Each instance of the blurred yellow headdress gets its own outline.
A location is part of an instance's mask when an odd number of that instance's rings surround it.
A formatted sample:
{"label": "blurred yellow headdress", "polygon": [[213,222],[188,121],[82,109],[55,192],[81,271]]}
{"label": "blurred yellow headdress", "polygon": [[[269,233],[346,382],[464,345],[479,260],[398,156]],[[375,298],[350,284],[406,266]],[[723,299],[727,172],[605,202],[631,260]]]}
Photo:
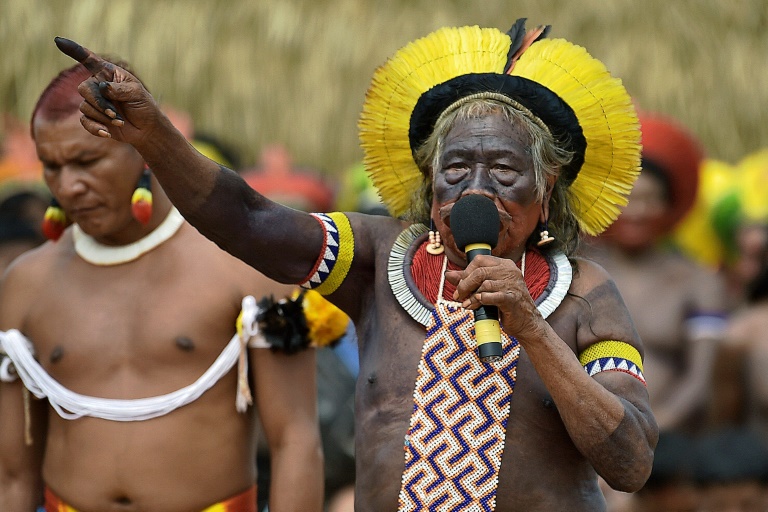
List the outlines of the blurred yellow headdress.
{"label": "blurred yellow headdress", "polygon": [[490,93],[503,95],[538,122],[543,122],[558,142],[574,154],[573,162],[561,172],[560,180],[566,180],[581,229],[590,234],[600,233],[616,219],[639,172],[640,154],[640,131],[636,113],[630,98],[621,81],[611,76],[602,63],[588,54],[585,49],[562,39],[543,39],[549,27],[539,27],[526,35],[523,19],[519,19],[509,32],[477,27],[443,28],[405,46],[375,72],[368,91],[359,123],[360,138],[366,167],[383,201],[393,216],[400,216],[408,210],[409,204],[423,177],[413,158],[413,153],[429,137],[440,114],[456,102],[471,95]]}
{"label": "blurred yellow headdress", "polygon": [[715,159],[704,159],[700,171],[700,183],[695,205],[673,233],[673,240],[683,251],[701,263],[716,268],[724,264],[728,264],[737,256],[736,235],[739,226],[746,224],[768,224],[768,172],[768,148],[756,151],[745,156],[734,165]]}

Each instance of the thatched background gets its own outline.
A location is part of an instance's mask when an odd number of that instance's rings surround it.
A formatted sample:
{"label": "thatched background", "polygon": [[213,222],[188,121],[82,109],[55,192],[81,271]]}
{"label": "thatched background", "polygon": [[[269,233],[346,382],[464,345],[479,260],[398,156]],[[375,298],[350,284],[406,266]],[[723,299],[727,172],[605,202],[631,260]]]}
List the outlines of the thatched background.
{"label": "thatched background", "polygon": [[675,115],[703,139],[710,156],[732,162],[768,144],[768,11],[767,0],[480,0],[472,1],[408,0],[255,0],[247,1],[177,0],[5,0],[0,3],[0,110],[27,120],[37,95],[54,74],[71,63],[53,45],[54,35],[67,36],[96,51],[115,54],[129,60],[160,100],[192,113],[197,130],[214,134],[240,151],[245,164],[254,164],[264,143],[286,143],[298,162],[319,167],[334,175],[360,159],[356,123],[368,81],[375,67],[405,43],[443,25],[478,24],[506,29],[518,17],[527,17],[530,25],[551,23],[554,37],[564,37],[585,47],[622,79],[641,107]]}

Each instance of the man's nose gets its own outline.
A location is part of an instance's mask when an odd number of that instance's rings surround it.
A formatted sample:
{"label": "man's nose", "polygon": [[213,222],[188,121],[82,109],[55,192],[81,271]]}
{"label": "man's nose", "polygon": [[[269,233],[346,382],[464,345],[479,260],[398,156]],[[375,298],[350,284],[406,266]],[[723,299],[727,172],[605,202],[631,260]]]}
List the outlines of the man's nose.
{"label": "man's nose", "polygon": [[61,168],[57,190],[57,191],[60,196],[67,196],[72,197],[82,193],[87,189],[86,185],[83,179],[83,174],[81,170],[75,166],[66,165]]}
{"label": "man's nose", "polygon": [[496,185],[493,180],[489,169],[483,166],[479,166],[472,170],[467,187],[465,192],[469,194],[478,194],[487,196],[493,199],[497,194]]}

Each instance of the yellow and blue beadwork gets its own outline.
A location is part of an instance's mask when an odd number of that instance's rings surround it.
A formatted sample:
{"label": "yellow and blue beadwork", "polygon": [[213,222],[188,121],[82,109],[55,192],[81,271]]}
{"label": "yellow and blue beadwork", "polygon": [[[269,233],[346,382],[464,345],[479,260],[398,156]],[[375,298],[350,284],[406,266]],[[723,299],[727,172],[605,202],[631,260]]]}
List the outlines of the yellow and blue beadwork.
{"label": "yellow and blue beadwork", "polygon": [[350,223],[346,215],[340,212],[325,213],[312,213],[311,215],[317,219],[325,232],[325,242],[318,259],[308,278],[299,285],[303,288],[314,290],[322,295],[328,295],[334,292],[342,283],[350,270],[354,254],[354,238]]}
{"label": "yellow and blue beadwork", "polygon": [[638,350],[629,344],[621,341],[600,341],[590,346],[579,355],[579,361],[591,377],[598,373],[606,371],[619,371],[627,373],[633,376],[646,385],[646,381],[643,372],[642,358]]}

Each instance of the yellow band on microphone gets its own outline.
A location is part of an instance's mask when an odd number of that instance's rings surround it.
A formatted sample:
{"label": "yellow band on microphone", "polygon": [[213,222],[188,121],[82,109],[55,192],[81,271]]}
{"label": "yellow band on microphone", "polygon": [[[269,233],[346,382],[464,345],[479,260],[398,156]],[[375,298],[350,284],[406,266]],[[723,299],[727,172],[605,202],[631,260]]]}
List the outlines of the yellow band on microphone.
{"label": "yellow band on microphone", "polygon": [[486,343],[495,342],[500,343],[500,325],[498,320],[490,319],[483,319],[475,322],[476,341],[478,346]]}
{"label": "yellow band on microphone", "polygon": [[467,253],[471,251],[472,250],[484,249],[489,251],[492,249],[490,245],[486,243],[471,243],[473,244],[468,244],[465,248],[464,252]]}

